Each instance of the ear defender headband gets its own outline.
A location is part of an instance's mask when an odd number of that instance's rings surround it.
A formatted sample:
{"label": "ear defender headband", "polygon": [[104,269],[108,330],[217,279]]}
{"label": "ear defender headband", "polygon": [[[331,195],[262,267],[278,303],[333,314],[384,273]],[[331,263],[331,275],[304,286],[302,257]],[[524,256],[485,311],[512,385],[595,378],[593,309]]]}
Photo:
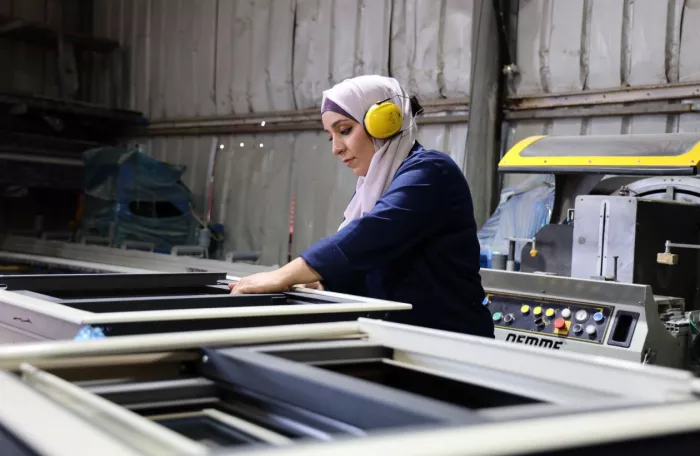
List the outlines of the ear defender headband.
{"label": "ear defender headband", "polygon": [[[404,97],[400,95],[396,95],[373,104],[367,111],[363,119],[364,128],[371,137],[378,139],[388,139],[400,133],[403,123],[403,114],[401,108],[390,100],[396,97]],[[424,111],[416,96],[410,96],[412,116],[415,117]]]}

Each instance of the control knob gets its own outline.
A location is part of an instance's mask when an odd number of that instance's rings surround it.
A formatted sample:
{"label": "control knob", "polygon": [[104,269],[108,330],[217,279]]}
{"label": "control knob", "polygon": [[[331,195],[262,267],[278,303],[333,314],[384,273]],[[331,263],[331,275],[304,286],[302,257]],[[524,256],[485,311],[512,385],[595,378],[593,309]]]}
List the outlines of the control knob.
{"label": "control knob", "polygon": [[594,325],[588,325],[586,328],[586,332],[589,336],[593,337],[595,336],[597,331]]}
{"label": "control knob", "polygon": [[537,318],[535,321],[536,326],[539,328],[541,328],[545,326],[545,323],[543,319],[541,318]]}
{"label": "control knob", "polygon": [[508,324],[512,323],[514,320],[514,316],[511,314],[506,314],[504,318],[504,322]]}
{"label": "control knob", "polygon": [[583,328],[582,325],[578,324],[575,324],[573,327],[573,329],[574,333],[579,334],[583,332]]}

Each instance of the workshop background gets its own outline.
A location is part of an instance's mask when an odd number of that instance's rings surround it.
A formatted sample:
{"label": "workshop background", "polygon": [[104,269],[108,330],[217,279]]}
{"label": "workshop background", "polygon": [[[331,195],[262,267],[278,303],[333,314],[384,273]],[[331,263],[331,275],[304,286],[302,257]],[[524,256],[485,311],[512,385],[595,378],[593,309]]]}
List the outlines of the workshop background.
{"label": "workshop background", "polygon": [[[147,129],[127,139],[156,159],[186,167],[182,182],[191,190],[197,211],[207,210],[210,158],[215,150],[211,218],[225,226],[225,250],[261,252],[260,264],[280,264],[287,260],[292,225],[292,256],[337,228],[356,181],[331,154],[326,135],[321,131],[318,112],[322,91],[342,79],[369,72],[394,76],[420,97],[428,112],[422,120],[420,139],[425,146],[447,151],[465,171],[473,192],[477,220],[481,225],[494,210],[500,189],[510,187],[528,177],[520,175],[497,176],[496,163],[507,147],[526,136],[683,132],[700,130],[695,98],[700,98],[700,55],[691,47],[700,37],[700,1],[696,0],[155,0],[0,0],[0,62],[0,91],[94,103],[125,111],[138,111],[150,121]],[[84,55],[71,50],[91,47],[81,41],[34,42],[17,33],[18,19],[45,26],[44,31],[83,34],[116,41],[120,46]],[[23,161],[30,155],[13,155],[13,143],[4,141],[2,160]],[[33,161],[50,162],[45,153]],[[499,84],[507,88],[506,96],[500,95]]]}

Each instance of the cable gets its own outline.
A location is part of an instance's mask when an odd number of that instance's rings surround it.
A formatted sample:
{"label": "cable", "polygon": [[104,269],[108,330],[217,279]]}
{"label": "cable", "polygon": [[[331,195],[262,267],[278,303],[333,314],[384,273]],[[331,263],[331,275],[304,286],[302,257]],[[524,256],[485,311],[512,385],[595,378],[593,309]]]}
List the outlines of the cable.
{"label": "cable", "polygon": [[693,321],[689,319],[689,322],[692,327],[699,333],[700,333],[700,328],[697,327]]}

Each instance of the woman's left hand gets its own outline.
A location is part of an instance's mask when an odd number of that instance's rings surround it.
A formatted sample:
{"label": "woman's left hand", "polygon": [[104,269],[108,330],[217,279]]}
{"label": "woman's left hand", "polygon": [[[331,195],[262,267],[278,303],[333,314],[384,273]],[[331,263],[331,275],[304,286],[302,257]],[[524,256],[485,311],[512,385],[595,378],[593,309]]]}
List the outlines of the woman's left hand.
{"label": "woman's left hand", "polygon": [[260,273],[242,278],[238,282],[229,284],[229,288],[233,291],[230,293],[234,295],[243,294],[253,294],[276,293],[287,291],[289,288],[284,282],[277,271]]}

